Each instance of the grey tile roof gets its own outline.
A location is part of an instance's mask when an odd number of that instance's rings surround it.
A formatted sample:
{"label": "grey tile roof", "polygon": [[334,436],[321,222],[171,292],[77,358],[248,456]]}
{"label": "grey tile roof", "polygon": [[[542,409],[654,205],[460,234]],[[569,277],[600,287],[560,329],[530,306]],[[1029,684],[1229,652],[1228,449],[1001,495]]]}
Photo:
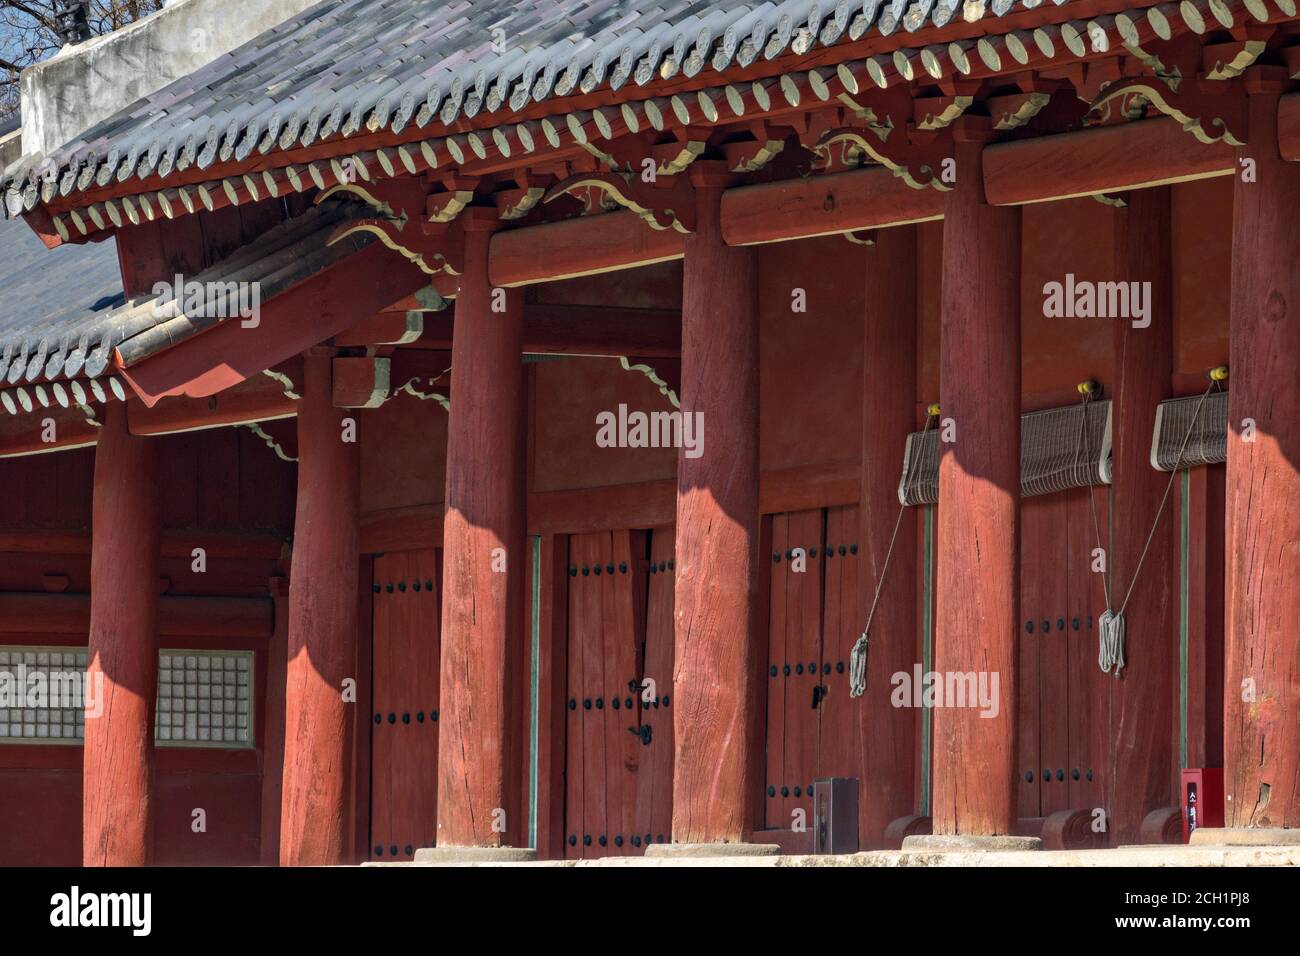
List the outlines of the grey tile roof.
{"label": "grey tile roof", "polygon": [[0,382],[9,382],[9,373],[22,363],[24,379],[28,359],[44,347],[46,351],[66,348],[125,301],[114,241],[61,246],[48,251],[24,221],[19,219],[0,221]]}
{"label": "grey tile roof", "polygon": [[[115,247],[110,243],[74,245],[47,251],[23,220],[0,221],[0,384],[14,386],[80,376],[98,378],[108,368],[115,348],[136,362],[223,320],[221,315],[186,314],[188,290],[179,303],[170,296],[142,296],[128,301],[123,293]],[[328,238],[345,220],[374,213],[371,207],[355,201],[333,199],[284,222],[197,275],[185,276],[186,283],[258,283],[262,303],[374,241],[370,233],[354,233],[329,246]]]}
{"label": "grey tile roof", "polygon": [[34,200],[38,167],[45,170],[60,194],[181,168],[307,145],[330,136],[448,124],[486,112],[515,112],[549,98],[718,71],[863,36],[873,29],[880,35],[1011,13],[1013,6],[1037,7],[1041,0],[345,0],[326,0],[95,126],[48,158],[29,157],[8,171],[0,186],[13,186]]}

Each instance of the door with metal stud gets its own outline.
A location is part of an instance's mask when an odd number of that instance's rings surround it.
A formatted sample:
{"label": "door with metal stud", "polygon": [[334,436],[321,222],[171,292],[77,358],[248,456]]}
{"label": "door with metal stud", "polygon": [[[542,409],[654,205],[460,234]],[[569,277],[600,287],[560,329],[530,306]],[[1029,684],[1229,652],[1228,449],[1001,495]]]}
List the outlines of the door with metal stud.
{"label": "door with metal stud", "polygon": [[375,557],[372,592],[373,618],[370,858],[377,860],[411,860],[416,849],[433,846],[436,830],[436,802],[439,705],[440,551],[426,550],[383,554]]}

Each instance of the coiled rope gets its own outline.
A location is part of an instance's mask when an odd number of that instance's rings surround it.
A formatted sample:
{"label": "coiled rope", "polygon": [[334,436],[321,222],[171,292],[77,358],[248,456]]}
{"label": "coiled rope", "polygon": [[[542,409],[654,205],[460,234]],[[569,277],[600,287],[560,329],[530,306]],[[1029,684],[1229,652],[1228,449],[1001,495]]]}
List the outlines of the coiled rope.
{"label": "coiled rope", "polygon": [[[1182,440],[1163,495],[1123,600],[1118,610],[1112,610],[1109,560],[1103,573],[1103,583],[1107,607],[1099,619],[1099,645],[1098,666],[1103,673],[1112,673],[1118,680],[1125,665],[1126,609],[1134,590],[1180,469],[1181,463],[1205,402],[1227,377],[1227,368],[1221,366],[1209,371],[1210,383],[1198,402]],[[1089,456],[1086,426],[1088,404],[1096,390],[1095,383],[1088,382],[1080,384],[1079,389],[1083,396],[1081,433],[1085,456]],[[1089,497],[1098,549],[1102,549],[1100,531],[1090,470],[1089,472]]]}
{"label": "coiled rope", "polygon": [[[851,697],[856,698],[864,695],[867,685],[867,661],[870,631],[887,574],[896,541],[907,506],[901,502],[864,629],[851,650],[849,674]],[[934,420],[939,415],[939,405],[933,404],[927,408],[927,416],[917,454],[912,456],[904,483],[905,491],[912,487],[917,463],[921,457],[920,447]],[[907,498],[905,494],[899,497]]]}

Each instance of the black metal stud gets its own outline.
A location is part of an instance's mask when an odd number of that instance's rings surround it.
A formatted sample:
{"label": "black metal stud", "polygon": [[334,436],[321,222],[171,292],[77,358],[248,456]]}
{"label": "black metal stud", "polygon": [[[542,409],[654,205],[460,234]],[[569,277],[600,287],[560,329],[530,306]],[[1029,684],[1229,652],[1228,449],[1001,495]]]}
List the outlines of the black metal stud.
{"label": "black metal stud", "polygon": [[835,553],[833,546],[827,546],[825,550],[825,556],[828,560],[833,558]]}
{"label": "black metal stud", "polygon": [[569,575],[572,577],[576,577],[578,573],[578,570],[576,566],[569,566]]}
{"label": "black metal stud", "polygon": [[802,663],[798,663],[795,668],[796,674],[801,675],[803,674],[804,668]]}
{"label": "black metal stud", "polygon": [[1093,780],[1093,772],[1091,768],[1086,773],[1086,778],[1089,782]]}
{"label": "black metal stud", "polygon": [[1078,631],[1080,626],[1080,621],[1078,617],[1072,618],[1072,626],[1073,630]]}
{"label": "black metal stud", "polygon": [[405,855],[409,856],[413,855],[414,849],[411,844],[407,844],[404,848]]}
{"label": "black metal stud", "polygon": [[828,662],[823,664],[823,674],[829,675],[832,669],[832,665]]}
{"label": "black metal stud", "polygon": [[1032,634],[1034,631],[1034,622],[1031,620],[1027,620],[1025,626],[1026,632]]}
{"label": "black metal stud", "polygon": [[1034,777],[1033,770],[1028,770],[1025,774],[1025,778],[1027,782],[1032,782]]}
{"label": "black metal stud", "polygon": [[603,698],[598,697],[595,701],[595,705],[597,710],[603,710],[604,705]]}
{"label": "black metal stud", "polygon": [[1074,768],[1071,772],[1072,779],[1075,781],[1079,780],[1081,775],[1078,768]]}
{"label": "black metal stud", "polygon": [[623,846],[624,840],[621,835],[616,835],[614,839],[615,846],[621,847]]}
{"label": "black metal stud", "polygon": [[620,699],[616,697],[611,697],[611,707],[615,710],[620,710]]}
{"label": "black metal stud", "polygon": [[788,663],[783,666],[783,672],[784,676],[790,676],[791,672],[791,667]]}
{"label": "black metal stud", "polygon": [[602,566],[598,564],[592,567],[594,575],[599,576],[602,574]]}
{"label": "black metal stud", "polygon": [[670,699],[669,695],[665,695],[662,697],[663,705],[666,708],[670,706]]}
{"label": "black metal stud", "polygon": [[398,588],[399,592],[405,593],[406,589],[406,583],[403,581],[398,583]]}
{"label": "black metal stud", "polygon": [[1065,630],[1065,622],[1064,618],[1058,618],[1057,623],[1057,630],[1061,631]]}
{"label": "black metal stud", "polygon": [[592,837],[588,834],[583,836],[583,842],[584,846],[590,846],[592,843]]}
{"label": "black metal stud", "polygon": [[776,793],[776,789],[774,785],[770,785],[767,789],[767,795],[771,798],[775,797]]}
{"label": "black metal stud", "polygon": [[421,582],[417,580],[413,583],[413,590],[418,593],[421,589]]}
{"label": "black metal stud", "polygon": [[417,722],[423,723],[425,719],[425,715],[423,711],[419,711],[416,715]]}
{"label": "black metal stud", "polygon": [[589,567],[584,565],[581,569],[582,576],[589,576],[590,572]]}
{"label": "black metal stud", "polygon": [[1051,623],[1049,619],[1044,619],[1042,623],[1042,629],[1043,633],[1050,633],[1051,627]]}
{"label": "black metal stud", "polygon": [[1044,768],[1042,775],[1042,781],[1045,783],[1051,782],[1052,774],[1051,770],[1048,768]]}
{"label": "black metal stud", "polygon": [[437,722],[439,718],[439,709],[433,709],[430,713],[431,721]]}
{"label": "black metal stud", "polygon": [[795,786],[793,791],[795,797],[801,797],[801,786]]}
{"label": "black metal stud", "polygon": [[615,566],[611,563],[606,565],[606,573],[611,575],[615,573]]}
{"label": "black metal stud", "polygon": [[1056,772],[1056,778],[1058,782],[1063,782],[1065,778],[1065,773],[1063,768],[1059,768]]}
{"label": "black metal stud", "polygon": [[398,849],[397,845],[393,845],[390,847],[391,855],[395,857],[398,853]]}
{"label": "black metal stud", "polygon": [[780,791],[782,797],[788,797],[790,793],[788,786],[782,786]]}
{"label": "black metal stud", "polygon": [[607,836],[602,834],[598,840],[599,845],[603,847],[606,846],[608,841]]}
{"label": "black metal stud", "polygon": [[636,847],[640,847],[642,843],[642,838],[638,835],[634,835],[631,839],[632,844]]}
{"label": "black metal stud", "polygon": [[425,584],[425,590],[432,592],[433,590],[433,583],[431,579],[426,579]]}
{"label": "black metal stud", "polygon": [[781,559],[781,555],[778,551],[773,554],[773,559],[774,563],[780,563]]}
{"label": "black metal stud", "polygon": [[809,549],[809,557],[814,559],[817,555],[817,548],[813,547]]}
{"label": "black metal stud", "polygon": [[633,699],[629,696],[625,701],[625,708],[630,711],[633,707]]}
{"label": "black metal stud", "polygon": [[589,698],[585,698],[583,704],[584,710],[592,710],[592,700]]}
{"label": "black metal stud", "polygon": [[409,725],[411,720],[410,712],[404,712],[402,716],[402,723]]}
{"label": "black metal stud", "polygon": [[849,549],[851,554],[856,555],[858,552],[858,545],[855,543],[851,544]]}
{"label": "black metal stud", "polygon": [[842,674],[845,670],[845,665],[843,661],[839,661],[836,665],[836,672]]}
{"label": "black metal stud", "polygon": [[380,593],[381,589],[380,584],[372,584],[372,591],[375,593]]}
{"label": "black metal stud", "polygon": [[382,724],[382,716],[379,712],[374,715],[374,724]]}
{"label": "black metal stud", "polygon": [[570,697],[568,705],[570,710],[572,711],[576,710],[577,704],[576,699]]}
{"label": "black metal stud", "polygon": [[778,676],[778,667],[775,665],[771,665],[770,670],[770,676],[774,678]]}
{"label": "black metal stud", "polygon": [[577,837],[575,834],[571,834],[568,839],[569,846],[576,846],[577,842]]}
{"label": "black metal stud", "polygon": [[390,581],[386,586],[386,592],[391,594],[395,590],[393,585]]}
{"label": "black metal stud", "polygon": [[395,724],[397,719],[395,712],[390,712],[388,716],[388,721],[390,725]]}
{"label": "black metal stud", "polygon": [[383,856],[383,849],[382,845],[376,845],[374,849],[374,854],[377,856]]}
{"label": "black metal stud", "polygon": [[667,561],[667,566],[670,570],[675,568],[675,560],[671,559]]}
{"label": "black metal stud", "polygon": [[846,553],[846,549],[844,545],[838,545],[838,552],[840,556],[845,556]]}

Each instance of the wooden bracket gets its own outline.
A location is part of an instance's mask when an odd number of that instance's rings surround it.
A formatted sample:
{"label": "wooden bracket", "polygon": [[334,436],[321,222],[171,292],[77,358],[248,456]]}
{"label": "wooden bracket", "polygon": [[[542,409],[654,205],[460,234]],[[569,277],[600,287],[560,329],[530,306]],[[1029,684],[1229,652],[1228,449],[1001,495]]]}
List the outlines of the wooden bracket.
{"label": "wooden bracket", "polygon": [[941,179],[943,161],[952,157],[950,135],[922,134],[924,138],[911,139],[906,129],[885,129],[869,126],[851,126],[828,131],[817,144],[818,151],[827,150],[838,143],[847,143],[860,150],[873,160],[889,169],[911,187],[918,189],[931,188],[948,192],[952,187]]}
{"label": "wooden bracket", "polygon": [[752,138],[723,144],[720,149],[727,163],[727,168],[736,173],[754,172],[767,166],[784,148],[786,139],[793,131],[788,127],[777,126],[767,121],[760,120],[749,123],[746,128]]}
{"label": "wooden bracket", "polygon": [[389,397],[390,385],[390,359],[374,357],[337,357],[332,360],[332,397],[334,406],[340,408],[378,408]]}
{"label": "wooden bracket", "polygon": [[1089,115],[1104,119],[1109,117],[1112,104],[1130,117],[1148,102],[1161,113],[1178,121],[1185,132],[1206,145],[1222,141],[1234,146],[1245,146],[1247,126],[1244,90],[1233,80],[1210,81],[1198,78],[1184,79],[1175,91],[1167,82],[1153,77],[1136,77],[1119,80],[1105,87],[1090,103]]}
{"label": "wooden bracket", "polygon": [[513,174],[515,188],[501,191],[493,194],[492,198],[498,209],[500,219],[509,221],[523,218],[541,201],[546,191],[546,185],[553,177],[539,174],[526,168],[521,168]]}
{"label": "wooden bracket", "polygon": [[651,147],[651,154],[656,161],[657,173],[661,175],[674,175],[685,170],[705,152],[711,132],[707,129],[696,127],[680,127],[669,131],[670,137],[669,141]]}
{"label": "wooden bracket", "polygon": [[655,183],[645,183],[638,177],[607,172],[576,174],[554,185],[546,194],[543,201],[548,203],[563,195],[570,195],[584,203],[584,211],[590,212],[598,197],[603,197],[614,204],[633,211],[655,229],[664,230],[672,228],[682,233],[694,232],[695,226],[695,202],[692,188],[684,177],[676,176],[657,179]]}
{"label": "wooden bracket", "polygon": [[451,222],[472,202],[480,181],[477,177],[450,175],[442,179],[443,190],[427,195],[424,210],[428,222],[443,224]]}

